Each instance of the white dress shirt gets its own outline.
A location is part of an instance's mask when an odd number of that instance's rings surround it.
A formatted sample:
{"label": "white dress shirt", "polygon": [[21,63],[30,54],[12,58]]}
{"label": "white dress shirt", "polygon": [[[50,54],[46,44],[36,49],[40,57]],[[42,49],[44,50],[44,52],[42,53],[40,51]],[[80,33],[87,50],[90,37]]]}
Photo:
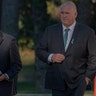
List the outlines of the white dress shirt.
{"label": "white dress shirt", "polygon": [[63,37],[65,33],[65,29],[70,29],[68,32],[68,36],[67,43],[65,49],[65,53],[67,49],[70,41],[72,37],[73,32],[76,24],[76,20],[71,26],[67,28],[68,27],[65,27],[62,23],[63,31]]}

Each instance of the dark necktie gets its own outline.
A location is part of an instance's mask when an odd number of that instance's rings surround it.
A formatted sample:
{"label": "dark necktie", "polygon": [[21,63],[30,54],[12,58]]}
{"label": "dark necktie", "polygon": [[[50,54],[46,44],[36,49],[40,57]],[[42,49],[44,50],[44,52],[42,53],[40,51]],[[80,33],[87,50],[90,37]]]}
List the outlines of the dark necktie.
{"label": "dark necktie", "polygon": [[64,47],[66,47],[68,36],[68,31],[71,29],[65,29],[64,40]]}

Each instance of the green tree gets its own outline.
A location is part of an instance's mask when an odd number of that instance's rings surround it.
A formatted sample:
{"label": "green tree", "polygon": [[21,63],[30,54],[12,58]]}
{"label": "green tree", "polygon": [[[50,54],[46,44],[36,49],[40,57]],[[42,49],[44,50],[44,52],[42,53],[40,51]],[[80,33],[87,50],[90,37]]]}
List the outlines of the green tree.
{"label": "green tree", "polygon": [[20,36],[31,37],[33,34],[32,29],[33,31],[33,22],[31,14],[32,16],[32,0],[20,0],[19,3],[19,24]]}
{"label": "green tree", "polygon": [[19,42],[18,40],[19,44],[19,45],[22,50],[26,48],[26,47],[31,49],[34,48],[34,43],[33,38],[34,36],[33,27],[32,12],[32,0],[19,0]]}

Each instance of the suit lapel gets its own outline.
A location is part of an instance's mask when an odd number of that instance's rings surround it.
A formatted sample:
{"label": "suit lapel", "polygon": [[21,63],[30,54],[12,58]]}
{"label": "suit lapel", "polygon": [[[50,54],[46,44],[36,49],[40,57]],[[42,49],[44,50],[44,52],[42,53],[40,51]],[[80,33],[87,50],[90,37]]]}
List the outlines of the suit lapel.
{"label": "suit lapel", "polygon": [[70,51],[71,47],[73,46],[76,41],[78,37],[79,31],[79,27],[77,22],[76,25],[77,26],[75,26],[73,34],[68,47],[65,53],[64,43],[63,36],[63,30],[61,22],[57,28],[56,28],[58,40],[59,44],[57,45],[59,46],[58,49],[60,47],[62,53],[66,54],[67,55]]}
{"label": "suit lapel", "polygon": [[70,50],[72,46],[73,46],[76,41],[78,37],[79,32],[79,28],[78,23],[77,23],[74,29],[74,31],[71,39],[68,47],[66,51],[67,54]]}
{"label": "suit lapel", "polygon": [[4,33],[0,32],[0,46],[2,44],[3,38],[3,34]]}
{"label": "suit lapel", "polygon": [[58,37],[58,39],[59,41],[58,40],[60,48],[63,54],[64,53],[65,53],[64,43],[63,36],[63,31],[62,24],[60,22],[58,29],[58,33],[57,31],[58,35],[57,33]]}

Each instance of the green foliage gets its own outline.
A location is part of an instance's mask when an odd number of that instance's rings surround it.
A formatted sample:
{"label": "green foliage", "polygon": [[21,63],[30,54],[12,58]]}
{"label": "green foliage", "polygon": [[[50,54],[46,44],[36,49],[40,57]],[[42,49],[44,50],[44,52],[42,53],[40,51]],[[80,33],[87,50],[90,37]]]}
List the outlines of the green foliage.
{"label": "green foliage", "polygon": [[[19,0],[20,4],[19,7],[20,5],[19,11],[19,15],[20,13],[19,18],[19,22],[22,22],[19,24],[22,24],[22,27],[19,27],[20,31],[26,32],[26,31],[30,34],[31,33],[33,28],[32,25],[33,25],[32,20],[32,0],[20,0],[20,2]],[[29,34],[29,36],[30,36],[30,35]]]}
{"label": "green foliage", "polygon": [[18,42],[20,46],[20,47],[24,48],[25,47],[34,48],[34,43],[32,37],[33,39],[33,33],[34,35],[33,29],[32,14],[32,0],[19,0],[19,38],[18,36],[19,40]]}
{"label": "green foliage", "polygon": [[54,2],[55,5],[58,6],[60,5],[62,0],[47,0],[45,1]]}
{"label": "green foliage", "polygon": [[32,49],[34,49],[34,42],[32,38],[25,37],[27,38],[21,37],[18,41],[19,47],[22,51],[23,50],[27,48]]}

